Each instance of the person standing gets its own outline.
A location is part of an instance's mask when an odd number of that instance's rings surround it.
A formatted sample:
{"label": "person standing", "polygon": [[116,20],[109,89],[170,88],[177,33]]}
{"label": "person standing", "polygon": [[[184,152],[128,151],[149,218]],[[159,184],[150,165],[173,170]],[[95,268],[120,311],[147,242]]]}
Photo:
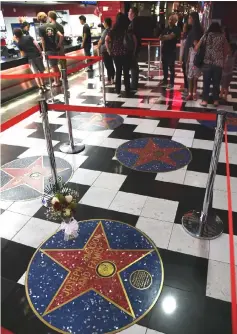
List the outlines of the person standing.
{"label": "person standing", "polygon": [[197,12],[191,12],[188,18],[188,26],[191,26],[190,31],[188,32],[186,41],[184,47],[182,62],[182,66],[184,77],[184,87],[187,91],[188,87],[187,68],[187,64],[189,55],[189,51],[192,46],[196,46],[203,34],[203,31],[200,23],[199,16]]}
{"label": "person standing", "polygon": [[137,47],[131,61],[131,90],[135,90],[135,92],[138,88],[139,74],[139,68],[138,61],[141,44],[140,27],[138,19],[138,11],[137,7],[131,7],[128,13],[128,17],[131,22],[128,28],[128,32],[135,35],[137,42]]}
{"label": "person standing", "polygon": [[[84,52],[85,56],[91,56],[91,33],[89,25],[86,22],[86,17],[83,15],[79,16],[80,23],[83,25],[83,31],[82,44],[82,48],[84,48]],[[89,71],[92,71],[93,69],[92,65],[89,66]]]}
{"label": "person standing", "polygon": [[[64,38],[64,30],[63,26],[56,21],[57,20],[57,16],[56,12],[52,11],[49,11],[48,14],[49,21],[56,29],[56,30],[60,32],[63,36]],[[60,59],[59,62],[60,67],[64,69],[66,68],[66,59]],[[64,48],[64,44],[62,42],[61,49],[59,51],[59,55],[65,56]]]}
{"label": "person standing", "polygon": [[209,97],[210,87],[211,83],[213,86],[213,96],[214,106],[218,108],[219,102],[220,85],[222,77],[222,71],[226,58],[230,51],[229,44],[226,38],[222,32],[220,26],[218,22],[213,22],[210,26],[206,34],[204,35],[196,46],[196,50],[197,52],[203,42],[205,43],[205,47],[204,64],[202,68],[203,74],[203,98],[200,106],[207,107]]}
{"label": "person standing", "polygon": [[23,35],[29,35],[30,25],[31,24],[27,22],[25,17],[19,17],[20,27],[23,33]]}
{"label": "person standing", "polygon": [[[127,17],[121,12],[116,15],[116,22],[113,28],[106,37],[105,42],[108,53],[113,57],[116,69],[116,80],[115,85],[116,93],[120,96],[121,89],[122,71],[124,75],[124,81],[126,96],[130,96],[130,82],[129,75],[131,55],[128,46],[124,41],[127,33],[128,26],[128,22]],[[133,42],[135,46],[134,53],[136,49],[136,39],[134,35],[132,35]]]}
{"label": "person standing", "polygon": [[110,31],[112,26],[112,22],[111,18],[105,18],[104,22],[104,26],[105,28],[99,41],[98,44],[99,53],[102,55],[103,61],[107,71],[108,83],[109,85],[114,83],[115,70],[114,67],[113,60],[110,54],[109,54],[105,44],[105,39],[108,34]]}
{"label": "person standing", "polygon": [[[44,73],[45,69],[43,62],[42,52],[41,51],[40,47],[36,41],[29,35],[23,35],[23,31],[19,28],[15,28],[13,32],[14,39],[20,51],[21,55],[22,56],[26,56],[28,59],[29,64],[32,71],[32,73]],[[44,93],[47,89],[42,78],[35,78],[37,84],[40,90],[40,94]]]}
{"label": "person standing", "polygon": [[[41,12],[37,14],[37,20],[43,24],[39,27],[39,35],[41,38],[43,52],[48,56],[52,55],[53,56],[58,56],[60,51],[62,47],[63,40],[63,36],[60,31],[56,30],[55,26],[50,23],[47,23],[47,17],[46,13]],[[49,64],[51,68],[53,73],[59,73],[58,60],[56,59],[49,59]],[[61,85],[59,76],[58,76],[53,80],[55,80],[52,86],[57,87]]]}
{"label": "person standing", "polygon": [[[168,90],[173,90],[174,86],[175,72],[176,47],[176,45],[180,35],[180,31],[178,27],[174,24],[176,24],[176,18],[174,15],[170,15],[168,23],[168,27],[164,29],[164,33],[160,36],[160,40],[162,41],[162,59],[163,73],[164,77],[162,82],[161,82],[160,86],[164,87]],[[170,70],[170,83],[168,86],[168,70]]]}

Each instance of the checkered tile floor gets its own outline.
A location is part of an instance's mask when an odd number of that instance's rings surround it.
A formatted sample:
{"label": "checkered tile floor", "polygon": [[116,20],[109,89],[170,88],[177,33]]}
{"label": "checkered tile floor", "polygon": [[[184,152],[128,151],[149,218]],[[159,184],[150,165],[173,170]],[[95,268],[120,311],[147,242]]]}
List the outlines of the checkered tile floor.
{"label": "checkered tile floor", "polygon": [[[190,209],[201,209],[203,200],[213,145],[214,130],[203,126],[197,120],[179,119],[159,119],[124,116],[124,123],[114,130],[96,131],[84,131],[74,130],[74,137],[82,140],[87,148],[79,155],[65,155],[59,151],[60,143],[68,140],[65,112],[49,111],[49,117],[55,155],[66,160],[72,165],[74,173],[68,184],[80,191],[80,199],[75,217],[78,220],[97,218],[106,218],[122,221],[137,227],[151,237],[159,249],[164,265],[165,278],[162,293],[153,309],[137,324],[122,333],[127,334],[231,334],[230,281],[225,154],[224,142],[222,146],[213,195],[213,207],[215,211],[224,222],[224,233],[220,238],[210,241],[194,239],[185,233],[181,225],[181,216]],[[2,326],[17,334],[37,334],[56,333],[38,320],[33,314],[26,299],[24,284],[24,277],[27,266],[35,250],[43,240],[58,229],[59,224],[45,219],[45,211],[38,198],[30,201],[18,202],[0,201],[1,221],[0,230],[2,253]],[[188,147],[192,154],[192,160],[189,165],[177,171],[157,174],[137,172],[121,165],[115,158],[115,151],[117,147],[128,140],[150,136],[168,138],[181,143]],[[156,73],[149,82],[141,75],[139,83],[139,91],[129,98],[118,97],[110,86],[106,87],[108,104],[113,107],[142,108],[153,110],[168,110],[203,111],[198,102],[185,102],[178,90],[183,82],[181,69],[177,63],[176,70],[175,92],[167,92],[157,86],[163,75],[152,67],[150,71]],[[40,116],[36,113],[0,135],[2,161],[2,165],[18,158],[29,157],[37,155],[47,155]],[[92,77],[85,81],[85,74],[80,74],[71,89],[71,104],[94,105],[101,103],[100,83],[98,77]],[[234,225],[234,239],[237,247],[237,146],[237,132],[229,132],[228,137]],[[224,107],[230,110],[237,110],[237,68],[235,70],[228,100]],[[147,73],[147,63],[140,63],[141,74]],[[213,106],[209,104],[208,111],[212,111]],[[201,90],[202,81],[198,83]]]}

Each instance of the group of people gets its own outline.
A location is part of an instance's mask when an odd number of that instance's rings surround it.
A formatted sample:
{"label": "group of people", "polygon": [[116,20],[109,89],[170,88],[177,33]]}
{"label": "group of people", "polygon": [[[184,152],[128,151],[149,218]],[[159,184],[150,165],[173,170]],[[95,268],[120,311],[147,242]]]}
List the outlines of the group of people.
{"label": "group of people", "polygon": [[[213,103],[216,108],[219,104],[219,98],[227,99],[228,91],[237,54],[236,44],[230,42],[228,33],[222,29],[218,22],[213,22],[205,33],[204,33],[199,20],[199,16],[197,12],[192,12],[189,16],[187,21],[182,25],[182,33],[178,26],[176,16],[172,15],[169,19],[169,24],[160,37],[162,44],[162,62],[164,78],[161,85],[167,89],[173,89],[174,85],[176,52],[176,43],[181,36],[181,57],[184,80],[184,86],[183,91],[188,93],[187,100],[197,100],[197,85],[199,77],[203,74],[203,90],[201,106],[206,107],[208,103],[211,85],[213,86],[212,93]],[[168,68],[170,71],[170,83],[168,86]]]}
{"label": "group of people", "polygon": [[[41,24],[39,28],[39,35],[41,39],[41,48],[35,39],[29,34],[29,24],[26,22],[21,22],[21,28],[17,28],[13,30],[14,39],[19,49],[22,56],[26,56],[30,65],[31,69],[33,73],[43,73],[45,69],[43,58],[44,56],[57,55],[64,55],[64,46],[63,42],[64,38],[64,30],[63,26],[56,21],[57,17],[56,13],[53,11],[49,11],[48,15],[43,12],[38,13],[37,18]],[[59,61],[56,59],[50,59],[48,60],[50,68],[53,72],[59,73]],[[40,93],[44,93],[47,89],[45,82],[42,78],[36,78],[36,81],[40,90]],[[61,85],[59,76],[55,76],[53,86],[57,87]],[[61,67],[66,66],[64,60],[60,60]]]}
{"label": "group of people", "polygon": [[[101,55],[102,55],[103,61],[107,71],[108,80],[107,84],[115,84],[115,91],[119,96],[121,92],[121,85],[122,71],[124,76],[125,95],[129,96],[130,92],[138,89],[139,70],[138,61],[138,56],[141,45],[141,39],[139,35],[138,23],[137,21],[138,11],[136,7],[131,7],[127,16],[121,12],[117,14],[115,23],[112,28],[112,20],[109,18],[105,18],[104,23],[104,30],[98,44],[98,48]],[[130,80],[130,70],[131,72],[131,83]]]}

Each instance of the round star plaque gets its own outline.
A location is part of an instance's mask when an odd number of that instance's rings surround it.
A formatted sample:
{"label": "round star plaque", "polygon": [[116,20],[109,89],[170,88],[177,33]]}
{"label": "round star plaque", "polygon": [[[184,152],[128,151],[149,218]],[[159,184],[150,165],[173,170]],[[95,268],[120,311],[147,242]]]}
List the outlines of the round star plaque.
{"label": "round star plaque", "polygon": [[79,238],[64,242],[63,232],[59,231],[42,244],[33,257],[28,268],[26,278],[26,290],[28,301],[35,314],[49,327],[62,333],[87,334],[98,333],[116,333],[132,325],[148,313],[156,302],[162,289],[163,281],[163,265],[159,254],[153,242],[139,230],[127,224],[116,221],[103,220],[92,220],[79,222]]}
{"label": "round star plaque", "polygon": [[73,129],[91,131],[113,130],[114,129],[120,126],[124,121],[123,117],[120,116],[115,114],[100,114],[94,113],[96,114],[86,113],[82,113],[72,118],[72,125]]}
{"label": "round star plaque", "polygon": [[[14,160],[2,166],[0,170],[1,179],[1,183],[0,190],[1,200],[8,200],[13,201],[28,200],[35,199],[41,197],[44,192],[45,187],[52,182],[52,177],[49,159],[47,156],[31,156],[33,157],[28,157]],[[56,156],[55,158],[58,176],[62,180],[62,184],[66,182],[71,178],[72,172],[72,166],[65,160]]]}
{"label": "round star plaque", "polygon": [[123,144],[117,149],[116,153],[116,157],[120,163],[125,166],[138,171],[159,173],[160,172],[164,172],[173,171],[181,168],[185,166],[190,162],[192,157],[189,149],[180,143],[168,139],[158,138],[142,138],[129,141]]}

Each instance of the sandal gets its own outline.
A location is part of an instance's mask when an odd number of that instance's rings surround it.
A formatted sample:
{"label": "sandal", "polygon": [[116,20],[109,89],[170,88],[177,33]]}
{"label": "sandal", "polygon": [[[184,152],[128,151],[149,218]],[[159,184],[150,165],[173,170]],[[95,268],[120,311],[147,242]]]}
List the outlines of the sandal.
{"label": "sandal", "polygon": [[193,94],[193,100],[196,101],[197,101],[197,94]]}
{"label": "sandal", "polygon": [[186,99],[186,101],[192,101],[193,99],[193,95],[189,94]]}
{"label": "sandal", "polygon": [[207,107],[207,103],[202,101],[200,104],[200,106],[205,107]]}
{"label": "sandal", "polygon": [[214,102],[214,107],[216,107],[216,109],[219,105],[219,101],[215,101],[217,102]]}

